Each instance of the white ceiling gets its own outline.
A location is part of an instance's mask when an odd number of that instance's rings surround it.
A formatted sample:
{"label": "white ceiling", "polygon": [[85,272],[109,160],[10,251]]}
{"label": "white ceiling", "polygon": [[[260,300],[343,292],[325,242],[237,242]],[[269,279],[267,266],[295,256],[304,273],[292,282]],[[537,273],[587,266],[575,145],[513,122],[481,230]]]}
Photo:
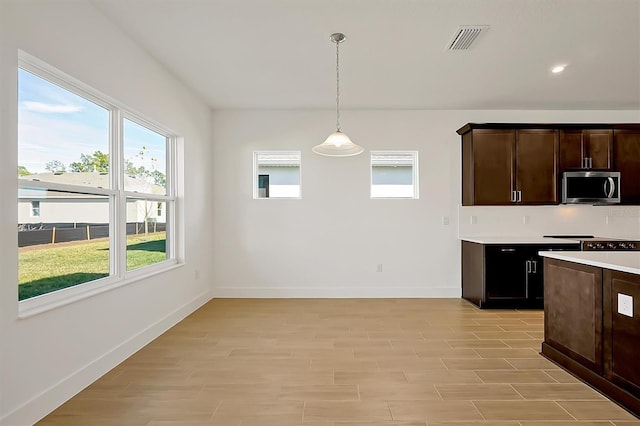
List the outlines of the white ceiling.
{"label": "white ceiling", "polygon": [[[341,106],[345,108],[407,109],[640,109],[640,0],[91,0],[94,5],[196,92],[214,108],[332,108],[335,104],[335,45],[328,39],[332,32],[344,32],[348,38],[341,46]],[[446,52],[445,47],[460,24],[491,26],[467,52]],[[569,65],[562,75],[551,74],[550,67],[562,63]]]}

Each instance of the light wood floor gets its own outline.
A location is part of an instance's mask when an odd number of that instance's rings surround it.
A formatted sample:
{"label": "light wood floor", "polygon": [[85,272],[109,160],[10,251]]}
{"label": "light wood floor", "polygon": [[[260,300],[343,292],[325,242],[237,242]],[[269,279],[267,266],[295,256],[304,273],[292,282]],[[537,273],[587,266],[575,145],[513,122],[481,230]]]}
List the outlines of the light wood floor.
{"label": "light wood floor", "polygon": [[481,311],[460,299],[379,299],[297,300],[218,299],[210,302],[42,420],[39,425],[104,425],[187,426],[220,425],[248,426],[439,425],[455,421],[457,426],[473,425],[528,426],[640,426],[639,420],[539,355],[543,329],[542,311]]}

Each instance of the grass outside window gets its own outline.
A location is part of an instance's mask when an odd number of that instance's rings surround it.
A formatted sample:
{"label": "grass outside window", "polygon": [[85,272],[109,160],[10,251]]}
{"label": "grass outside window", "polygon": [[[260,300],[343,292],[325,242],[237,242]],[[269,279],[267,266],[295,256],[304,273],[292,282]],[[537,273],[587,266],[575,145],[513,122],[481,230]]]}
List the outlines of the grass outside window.
{"label": "grass outside window", "polygon": [[[19,300],[22,300],[109,276],[109,239],[103,239],[78,242],[32,246],[19,249]],[[145,235],[132,235],[127,237],[127,270],[134,269],[153,264],[166,260],[166,232],[158,232]]]}

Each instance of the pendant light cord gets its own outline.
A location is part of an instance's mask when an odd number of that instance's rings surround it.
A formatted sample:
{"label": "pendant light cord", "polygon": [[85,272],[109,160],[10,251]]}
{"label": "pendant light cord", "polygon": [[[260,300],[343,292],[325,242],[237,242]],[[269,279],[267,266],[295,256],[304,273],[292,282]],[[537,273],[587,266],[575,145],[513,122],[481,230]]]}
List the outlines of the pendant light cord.
{"label": "pendant light cord", "polygon": [[336,118],[336,127],[338,132],[342,131],[341,130],[340,123],[340,98],[339,75],[339,46],[340,42],[338,40],[336,43]]}

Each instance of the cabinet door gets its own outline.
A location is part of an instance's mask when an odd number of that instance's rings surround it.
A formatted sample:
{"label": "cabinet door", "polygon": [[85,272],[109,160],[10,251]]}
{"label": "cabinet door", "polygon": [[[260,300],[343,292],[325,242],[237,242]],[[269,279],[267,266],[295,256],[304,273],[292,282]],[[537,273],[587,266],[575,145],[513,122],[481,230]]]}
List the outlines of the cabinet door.
{"label": "cabinet door", "polygon": [[621,173],[621,185],[620,192],[622,202],[635,204],[640,203],[640,131],[634,130],[624,130],[614,129],[613,159],[613,168]]}
{"label": "cabinet door", "polygon": [[512,204],[512,193],[513,159],[515,140],[515,130],[492,130],[478,129],[473,131],[473,193],[474,205],[503,205]]}
{"label": "cabinet door", "polygon": [[579,169],[584,167],[582,146],[582,130],[560,130],[559,153],[559,157],[560,171],[564,171],[568,169]]}
{"label": "cabinet door", "polygon": [[516,190],[521,191],[521,204],[559,204],[557,170],[558,146],[558,130],[518,130],[516,144]]}
{"label": "cabinet door", "polygon": [[579,251],[580,247],[579,242],[575,244],[547,245],[537,245],[529,247],[529,252],[528,259],[530,263],[530,267],[528,266],[529,273],[527,275],[527,286],[528,298],[534,307],[542,307],[544,298],[544,259],[537,253],[540,251]]}
{"label": "cabinet door", "polygon": [[589,168],[598,169],[611,169],[611,161],[613,141],[613,130],[602,129],[604,130],[595,129],[597,130],[584,130],[585,157],[589,158]]}
{"label": "cabinet door", "polygon": [[526,286],[527,272],[526,262],[528,253],[527,247],[517,246],[506,246],[493,245],[485,247],[485,289],[487,302],[494,302],[494,306],[502,302],[507,307],[510,303],[513,307],[515,302],[526,302],[527,296],[527,290]]}

